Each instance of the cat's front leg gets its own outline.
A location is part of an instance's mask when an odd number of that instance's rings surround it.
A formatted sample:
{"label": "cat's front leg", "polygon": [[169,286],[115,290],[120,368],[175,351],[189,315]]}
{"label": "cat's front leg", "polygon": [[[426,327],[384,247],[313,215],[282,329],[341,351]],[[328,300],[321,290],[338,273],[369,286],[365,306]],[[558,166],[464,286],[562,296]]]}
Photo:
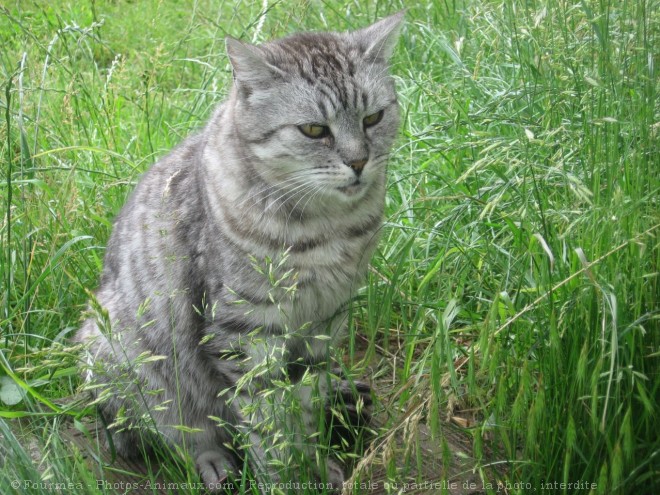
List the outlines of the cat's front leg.
{"label": "cat's front leg", "polygon": [[316,482],[323,493],[340,493],[345,478],[343,468],[339,463],[327,457],[327,452],[317,452],[319,448],[319,438],[327,401],[328,382],[324,373],[322,378],[317,375],[306,375],[302,381],[293,383],[281,379],[274,382],[271,386],[243,397],[241,409],[245,419],[244,427],[242,427],[240,443],[245,449],[253,475],[261,483],[269,484],[278,483],[283,480],[294,482]]}
{"label": "cat's front leg", "polygon": [[315,451],[318,449],[319,427],[320,422],[330,425],[324,416],[328,410],[329,390],[333,390],[333,376],[325,370],[319,370],[314,376],[310,376],[297,386],[297,399],[301,407],[303,429],[302,436],[305,440],[305,449],[309,459],[318,459],[319,463],[314,469],[318,481],[328,488],[327,493],[340,493],[345,479],[344,467],[337,461],[331,458],[326,454],[317,456]]}
{"label": "cat's front leg", "polygon": [[[332,374],[331,387],[331,392],[328,396],[328,416],[326,419],[330,425],[335,425],[335,429],[344,429],[349,428],[360,429],[366,427],[371,423],[373,402],[370,385],[368,383],[348,377],[341,369],[334,369]],[[333,418],[333,414],[338,414],[342,417],[337,418]]]}

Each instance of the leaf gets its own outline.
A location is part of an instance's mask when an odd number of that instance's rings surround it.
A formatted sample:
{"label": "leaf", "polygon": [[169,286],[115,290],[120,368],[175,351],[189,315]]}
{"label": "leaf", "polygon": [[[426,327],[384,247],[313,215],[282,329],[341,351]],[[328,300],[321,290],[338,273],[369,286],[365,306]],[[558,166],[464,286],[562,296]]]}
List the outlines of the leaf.
{"label": "leaf", "polygon": [[0,379],[0,401],[7,405],[12,406],[20,403],[23,399],[24,395],[23,391],[19,385],[13,380],[7,376],[2,376]]}
{"label": "leaf", "polygon": [[554,267],[555,259],[553,254],[550,248],[547,243],[543,237],[540,233],[536,233],[532,236],[537,239],[543,249],[548,257],[550,262],[550,271],[552,271]]}
{"label": "leaf", "polygon": [[447,256],[454,253],[460,251],[454,247],[449,249],[445,252],[438,256],[434,265],[423,278],[418,287],[417,292],[419,294],[421,294],[424,288],[433,278],[442,267],[443,263]]}
{"label": "leaf", "polygon": [[177,430],[186,433],[200,433],[204,431],[203,429],[185,426],[186,425],[173,425],[172,427]]}

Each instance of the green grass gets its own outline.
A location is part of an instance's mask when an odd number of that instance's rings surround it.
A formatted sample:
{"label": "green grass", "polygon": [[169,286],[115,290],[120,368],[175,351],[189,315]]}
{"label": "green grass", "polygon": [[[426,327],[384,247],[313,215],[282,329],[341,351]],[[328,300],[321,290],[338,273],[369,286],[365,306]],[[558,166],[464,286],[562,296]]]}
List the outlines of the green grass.
{"label": "green grass", "polygon": [[[597,485],[590,493],[652,493],[660,490],[660,448],[658,416],[660,339],[660,188],[658,74],[660,7],[654,0],[627,2],[608,0],[559,1],[450,0],[412,3],[394,62],[403,114],[402,134],[391,162],[386,226],[367,287],[357,296],[348,353],[368,340],[367,361],[355,359],[356,368],[375,362],[378,379],[392,383],[390,402],[401,418],[412,417],[429,424],[439,443],[447,417],[468,418],[478,471],[493,459],[485,447],[491,445],[503,469],[499,481],[516,485],[506,493],[541,491],[544,483],[585,481]],[[304,29],[346,29],[362,26],[404,6],[395,2],[268,2],[268,13],[261,15],[262,2],[88,2],[15,2],[0,8],[0,160],[2,167],[0,205],[0,373],[3,395],[13,390],[13,406],[0,401],[0,493],[50,493],[46,486],[13,491],[8,482],[23,480],[81,483],[95,494],[96,477],[59,437],[66,418],[89,415],[83,404],[66,402],[79,388],[76,357],[67,341],[78,325],[90,290],[96,286],[112,221],[142,171],[203,122],[226,93],[231,75],[222,40],[226,34],[257,42]],[[552,488],[554,493],[590,492],[568,488]]]}

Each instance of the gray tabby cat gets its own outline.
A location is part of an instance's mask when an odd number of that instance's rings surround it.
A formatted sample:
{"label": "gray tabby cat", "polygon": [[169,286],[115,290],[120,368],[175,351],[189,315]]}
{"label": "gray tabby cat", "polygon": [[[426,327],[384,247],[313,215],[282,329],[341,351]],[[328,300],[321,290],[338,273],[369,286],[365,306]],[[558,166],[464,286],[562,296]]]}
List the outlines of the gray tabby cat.
{"label": "gray tabby cat", "polygon": [[[290,448],[302,449],[308,459],[317,459],[314,436],[319,427],[315,416],[330,393],[347,393],[346,382],[329,379],[321,367],[346,326],[346,305],[363,278],[382,223],[386,183],[386,162],[400,122],[394,83],[388,73],[388,60],[395,46],[403,16],[401,12],[364,29],[346,33],[303,33],[255,46],[227,38],[227,50],[234,72],[233,90],[200,133],[190,137],[146,173],[117,218],[107,249],[101,282],[92,305],[96,313],[85,321],[76,338],[88,343],[86,376],[111,429],[116,450],[125,457],[137,453],[144,436],[133,427],[141,422],[173,446],[192,452],[203,482],[212,487],[238,468],[236,452],[244,452],[257,479],[282,480],[281,467],[290,461]],[[338,463],[328,459],[324,469],[317,468],[314,476],[340,488],[345,475]],[[276,381],[288,383],[303,407],[299,415],[287,406],[288,396],[272,384]],[[369,395],[361,388],[353,407]]]}

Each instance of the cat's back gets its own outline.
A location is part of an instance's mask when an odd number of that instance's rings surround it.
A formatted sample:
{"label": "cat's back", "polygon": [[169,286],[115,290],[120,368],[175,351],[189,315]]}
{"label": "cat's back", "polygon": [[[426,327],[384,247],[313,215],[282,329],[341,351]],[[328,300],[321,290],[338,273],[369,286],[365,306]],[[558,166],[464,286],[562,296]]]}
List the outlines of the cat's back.
{"label": "cat's back", "polygon": [[112,284],[116,290],[145,299],[153,288],[164,282],[167,264],[171,270],[185,259],[189,259],[190,246],[195,242],[191,235],[195,232],[188,229],[185,236],[180,235],[180,226],[199,223],[203,210],[198,192],[198,167],[205,141],[204,133],[200,133],[189,137],[167,155],[154,164],[140,179],[136,187],[115,219],[112,233],[107,246],[100,290]]}

